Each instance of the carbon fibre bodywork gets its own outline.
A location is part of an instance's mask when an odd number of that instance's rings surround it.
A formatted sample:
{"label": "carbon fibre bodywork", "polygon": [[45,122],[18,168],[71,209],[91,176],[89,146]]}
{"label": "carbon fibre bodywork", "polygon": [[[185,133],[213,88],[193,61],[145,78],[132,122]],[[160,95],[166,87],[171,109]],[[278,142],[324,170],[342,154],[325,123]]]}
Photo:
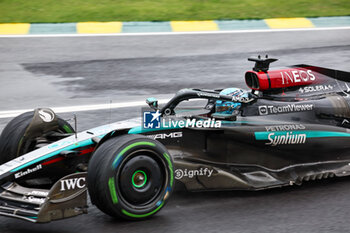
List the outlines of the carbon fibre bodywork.
{"label": "carbon fibre bodywork", "polygon": [[[246,77],[247,85],[253,89],[248,98],[236,99],[229,95],[221,95],[219,90],[184,89],[180,91],[164,106],[158,109],[156,105],[150,107],[158,111],[164,121],[220,121],[220,127],[180,127],[176,125],[172,127],[145,128],[140,118],[118,122],[81,132],[56,141],[8,162],[0,166],[0,214],[23,219],[34,222],[44,222],[74,216],[86,212],[86,189],[84,168],[80,165],[88,162],[96,148],[110,138],[124,134],[142,134],[157,140],[165,145],[174,161],[174,169],[175,179],[191,191],[212,190],[255,190],[299,184],[305,181],[338,176],[346,176],[350,174],[350,90],[348,80],[350,73],[303,65],[269,76],[268,70],[250,72]],[[241,102],[241,108],[229,116],[215,115],[215,104],[217,100]],[[187,112],[177,112],[176,108],[180,102],[192,99],[207,99],[206,105],[202,108]],[[17,184],[43,177],[50,179],[49,185],[43,189],[32,186],[18,188]],[[42,128],[46,123],[35,113],[33,120],[35,127]],[[83,172],[75,176],[70,173]]]}

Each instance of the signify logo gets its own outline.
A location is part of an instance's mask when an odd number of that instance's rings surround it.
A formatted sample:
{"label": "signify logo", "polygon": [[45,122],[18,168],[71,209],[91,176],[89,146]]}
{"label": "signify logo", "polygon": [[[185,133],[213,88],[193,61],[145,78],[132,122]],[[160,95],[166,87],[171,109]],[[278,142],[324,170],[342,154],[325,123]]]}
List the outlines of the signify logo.
{"label": "signify logo", "polygon": [[275,114],[284,113],[295,112],[308,111],[312,111],[314,106],[313,104],[289,104],[287,105],[277,106],[267,105],[259,106],[259,114],[262,115]]}
{"label": "signify logo", "polygon": [[159,110],[155,111],[157,112],[151,112],[149,111],[143,112],[143,128],[148,129],[156,129],[163,128],[167,129],[178,128],[220,128],[221,126],[221,121],[218,121],[210,118],[205,120],[197,119],[176,120],[171,118],[163,118],[159,112]]}
{"label": "signify logo", "polygon": [[182,179],[183,177],[192,178],[196,177],[197,176],[207,176],[208,178],[211,177],[214,170],[213,169],[205,168],[201,168],[196,170],[184,169],[176,169],[175,172],[175,179]]}
{"label": "signify logo", "polygon": [[292,132],[278,132],[274,133],[270,133],[267,138],[269,142],[265,143],[266,145],[277,146],[275,145],[288,144],[304,144],[306,141],[306,134],[302,133]]}

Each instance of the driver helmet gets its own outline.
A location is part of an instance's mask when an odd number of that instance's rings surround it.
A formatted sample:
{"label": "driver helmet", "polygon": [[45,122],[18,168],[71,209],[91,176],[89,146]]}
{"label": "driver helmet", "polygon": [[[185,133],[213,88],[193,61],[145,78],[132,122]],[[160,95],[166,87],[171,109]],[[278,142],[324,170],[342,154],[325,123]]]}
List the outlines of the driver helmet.
{"label": "driver helmet", "polygon": [[[223,114],[232,114],[235,110],[239,110],[241,106],[241,104],[240,102],[228,101],[217,100],[216,103],[215,107],[216,113]],[[248,97],[248,95],[247,91],[244,90],[239,88],[226,88],[228,89],[223,89],[220,93],[220,95],[226,95],[235,96],[239,98],[242,97]]]}

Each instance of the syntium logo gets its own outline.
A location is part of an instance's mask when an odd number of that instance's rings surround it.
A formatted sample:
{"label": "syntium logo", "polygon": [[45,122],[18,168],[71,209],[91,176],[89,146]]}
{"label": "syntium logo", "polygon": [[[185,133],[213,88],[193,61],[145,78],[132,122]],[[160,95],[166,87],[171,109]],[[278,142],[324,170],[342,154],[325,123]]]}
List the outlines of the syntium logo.
{"label": "syntium logo", "polygon": [[268,134],[268,141],[270,141],[264,144],[268,145],[275,146],[277,145],[288,144],[304,144],[306,141],[306,134],[302,133],[292,132],[275,132],[277,133],[272,133]]}

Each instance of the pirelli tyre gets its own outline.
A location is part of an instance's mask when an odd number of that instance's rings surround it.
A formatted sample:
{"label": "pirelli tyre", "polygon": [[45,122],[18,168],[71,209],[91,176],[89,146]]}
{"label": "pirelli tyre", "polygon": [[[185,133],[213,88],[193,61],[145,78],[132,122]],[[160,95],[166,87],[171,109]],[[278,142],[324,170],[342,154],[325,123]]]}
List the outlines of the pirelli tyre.
{"label": "pirelli tyre", "polygon": [[[43,134],[47,134],[51,132],[70,133],[75,132],[69,123],[53,113],[51,109],[35,109],[37,110],[24,113],[12,119],[6,126],[2,132],[0,138],[0,164],[2,164],[13,159],[40,147],[39,144],[43,145],[51,143]],[[33,124],[33,120],[35,113],[42,122],[36,121],[36,125]],[[44,129],[45,130],[40,130],[41,126],[40,124],[45,125],[50,125],[51,126]],[[35,128],[35,134],[33,131],[29,132],[29,128]]]}
{"label": "pirelli tyre", "polygon": [[113,217],[119,217],[131,220],[137,220],[147,218],[157,213],[165,205],[169,198],[174,185],[173,164],[172,159],[167,150],[160,142],[140,135],[121,135],[107,140],[95,151],[89,163],[87,180],[88,190],[93,204],[97,206],[100,210]]}

